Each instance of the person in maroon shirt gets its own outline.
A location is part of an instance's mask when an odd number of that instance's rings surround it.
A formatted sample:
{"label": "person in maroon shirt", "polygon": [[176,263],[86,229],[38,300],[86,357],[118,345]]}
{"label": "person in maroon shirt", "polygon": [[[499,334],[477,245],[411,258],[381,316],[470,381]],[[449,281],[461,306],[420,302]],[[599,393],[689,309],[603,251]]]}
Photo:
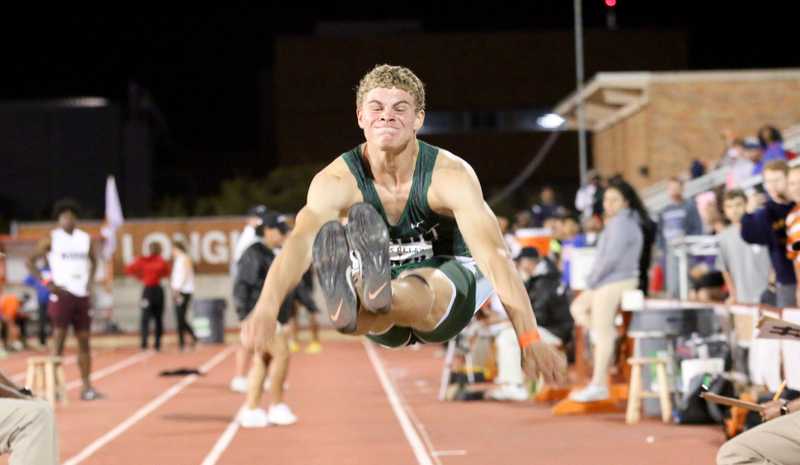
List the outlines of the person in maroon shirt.
{"label": "person in maroon shirt", "polygon": [[163,328],[164,293],[160,283],[161,279],[169,276],[170,268],[167,262],[161,257],[161,245],[153,241],[149,246],[149,255],[139,257],[125,268],[125,273],[134,276],[144,284],[140,306],[142,311],[141,318],[141,347],[144,351],[148,346],[150,320],[155,320],[155,340],[154,347],[156,351],[160,351]]}

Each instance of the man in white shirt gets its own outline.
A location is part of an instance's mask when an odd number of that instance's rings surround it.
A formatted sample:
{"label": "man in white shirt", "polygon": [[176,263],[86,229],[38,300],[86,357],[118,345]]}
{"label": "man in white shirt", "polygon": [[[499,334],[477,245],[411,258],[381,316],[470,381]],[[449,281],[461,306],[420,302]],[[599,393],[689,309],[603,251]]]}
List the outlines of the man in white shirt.
{"label": "man in white shirt", "polygon": [[41,281],[41,276],[36,264],[37,260],[46,256],[51,269],[51,281],[47,284],[51,292],[48,313],[54,328],[54,355],[62,356],[68,329],[72,325],[78,342],[78,363],[83,383],[81,400],[95,400],[102,397],[92,386],[90,380],[91,367],[90,334],[91,319],[89,311],[91,304],[91,288],[96,269],[96,251],[89,234],[76,227],[78,207],[74,201],[66,199],[55,204],[54,211],[59,227],[53,230],[39,243],[35,252],[28,260],[27,264],[30,274]]}

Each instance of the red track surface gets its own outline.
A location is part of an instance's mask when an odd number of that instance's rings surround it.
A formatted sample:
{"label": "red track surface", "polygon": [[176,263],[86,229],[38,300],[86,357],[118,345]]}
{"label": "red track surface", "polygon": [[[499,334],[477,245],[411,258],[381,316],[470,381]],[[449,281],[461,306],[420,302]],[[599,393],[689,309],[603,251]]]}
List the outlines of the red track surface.
{"label": "red track surface", "polygon": [[[360,339],[326,342],[322,354],[313,356],[299,353],[291,361],[287,401],[301,420],[293,426],[243,430],[231,423],[244,398],[227,389],[235,366],[231,351],[202,378],[158,377],[160,370],[201,366],[227,349],[223,346],[206,346],[188,354],[171,350],[145,357],[133,349],[109,350],[95,356],[94,371],[123,366],[94,383],[108,398],[94,402],[77,401],[79,387],[69,391],[70,405],[57,408],[62,463],[75,456],[116,428],[119,433],[77,463],[120,465],[202,464],[219,440],[221,455],[215,463],[222,465],[271,463],[285,465],[415,464],[419,463]],[[442,361],[434,356],[435,346],[419,350],[375,350],[399,395],[400,407],[412,421],[409,435],[421,438],[422,463],[450,465],[507,464],[711,464],[723,438],[719,428],[664,425],[650,419],[636,426],[625,426],[622,414],[581,417],[553,417],[548,407],[530,403],[505,404],[486,402],[442,403],[435,400]],[[0,370],[9,375],[24,371],[24,357],[14,356],[0,362]],[[79,379],[75,363],[66,366],[67,382]],[[153,407],[133,423],[130,418],[148,404]],[[227,429],[229,442],[220,440]],[[158,406],[153,403],[157,398],[165,401]],[[117,428],[127,420],[127,428]]]}

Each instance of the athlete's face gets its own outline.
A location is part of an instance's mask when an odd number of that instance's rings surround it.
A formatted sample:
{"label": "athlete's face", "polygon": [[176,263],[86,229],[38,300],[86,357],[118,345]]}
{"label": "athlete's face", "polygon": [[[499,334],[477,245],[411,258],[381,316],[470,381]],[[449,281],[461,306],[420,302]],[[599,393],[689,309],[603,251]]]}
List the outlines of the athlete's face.
{"label": "athlete's face", "polygon": [[416,102],[414,98],[409,92],[396,88],[376,88],[369,91],[365,96],[361,105],[357,110],[358,125],[363,131],[367,141],[383,150],[398,149],[403,147],[416,137],[416,132],[422,127],[424,120],[424,111],[416,111]]}
{"label": "athlete's face", "polygon": [[58,217],[58,221],[59,227],[67,231],[72,230],[75,226],[76,221],[76,217],[74,213],[70,210],[66,210],[61,212]]}

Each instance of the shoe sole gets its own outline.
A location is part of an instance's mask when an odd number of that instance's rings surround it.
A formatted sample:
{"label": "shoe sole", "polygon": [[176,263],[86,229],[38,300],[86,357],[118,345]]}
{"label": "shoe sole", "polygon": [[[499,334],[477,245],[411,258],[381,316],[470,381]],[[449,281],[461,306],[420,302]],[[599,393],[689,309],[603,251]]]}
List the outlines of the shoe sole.
{"label": "shoe sole", "polygon": [[322,226],[314,241],[312,253],[314,267],[321,289],[330,320],[338,331],[345,333],[354,333],[357,325],[358,299],[352,284],[348,269],[350,265],[350,251],[344,227],[336,221],[330,221]]}
{"label": "shoe sole", "polygon": [[389,252],[389,234],[388,229],[383,219],[371,204],[361,202],[354,205],[349,210],[346,231],[347,240],[351,248],[361,260],[362,306],[373,313],[386,313],[390,310],[392,293],[391,288],[391,274]]}

